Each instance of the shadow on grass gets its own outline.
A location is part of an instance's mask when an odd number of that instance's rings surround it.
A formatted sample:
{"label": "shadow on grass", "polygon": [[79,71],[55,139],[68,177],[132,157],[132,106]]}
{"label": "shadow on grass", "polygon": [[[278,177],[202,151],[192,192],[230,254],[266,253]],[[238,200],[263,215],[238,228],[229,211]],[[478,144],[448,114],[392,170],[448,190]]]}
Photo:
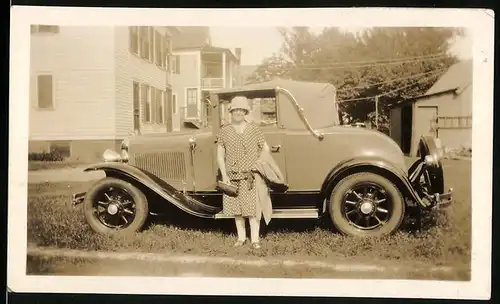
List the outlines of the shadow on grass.
{"label": "shadow on grass", "polygon": [[[161,214],[150,216],[145,227],[146,230],[155,225],[169,226],[189,230],[197,230],[207,232],[213,232],[222,233],[227,235],[236,233],[235,223],[233,219],[204,219],[189,215],[174,206],[165,206]],[[318,228],[327,229],[334,229],[329,227],[320,219],[272,219],[267,226],[262,217],[260,225],[260,234],[265,237],[268,233],[275,232],[311,232]],[[247,235],[250,233],[248,221],[246,221]]]}
{"label": "shadow on grass", "polygon": [[[158,225],[175,227],[180,229],[193,230],[222,233],[227,235],[236,233],[235,223],[233,219],[205,219],[192,216],[172,205],[164,205],[159,215],[150,216],[145,226],[145,230],[149,229],[151,226]],[[270,233],[276,232],[291,233],[300,233],[311,232],[318,229],[336,234],[340,234],[333,224],[327,213],[319,219],[273,219],[266,225],[264,218],[261,219],[260,228],[260,235],[265,237]],[[410,212],[405,218],[399,229],[402,232],[409,233],[416,236],[422,233],[430,230],[445,222],[446,215],[444,212],[430,211],[420,213],[420,226],[418,222],[419,213],[415,212]],[[247,236],[250,234],[248,221],[246,221]]]}

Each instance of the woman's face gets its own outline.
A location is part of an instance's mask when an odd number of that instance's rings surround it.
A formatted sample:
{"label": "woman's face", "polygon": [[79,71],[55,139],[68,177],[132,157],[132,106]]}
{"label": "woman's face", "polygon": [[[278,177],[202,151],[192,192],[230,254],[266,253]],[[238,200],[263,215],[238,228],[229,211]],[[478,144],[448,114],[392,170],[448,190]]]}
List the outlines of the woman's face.
{"label": "woman's face", "polygon": [[247,114],[245,110],[241,109],[236,109],[232,111],[231,112],[231,117],[233,122],[237,122],[235,123],[241,122],[245,119],[245,115]]}

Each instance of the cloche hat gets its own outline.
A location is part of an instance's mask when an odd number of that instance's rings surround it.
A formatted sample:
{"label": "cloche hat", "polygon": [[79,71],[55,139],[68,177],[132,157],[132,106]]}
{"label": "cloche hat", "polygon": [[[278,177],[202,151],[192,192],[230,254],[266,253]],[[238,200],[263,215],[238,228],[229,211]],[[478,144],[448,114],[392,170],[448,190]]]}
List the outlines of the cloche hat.
{"label": "cloche hat", "polygon": [[250,112],[250,108],[249,103],[247,98],[243,96],[235,96],[231,101],[228,108],[229,112],[236,109],[242,109],[248,112]]}

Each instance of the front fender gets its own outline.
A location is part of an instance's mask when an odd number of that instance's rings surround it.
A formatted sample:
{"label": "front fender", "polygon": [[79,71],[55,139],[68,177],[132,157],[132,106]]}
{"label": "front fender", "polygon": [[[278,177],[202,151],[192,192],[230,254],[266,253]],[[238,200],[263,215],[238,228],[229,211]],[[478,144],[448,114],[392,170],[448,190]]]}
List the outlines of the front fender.
{"label": "front fender", "polygon": [[362,172],[369,172],[379,174],[387,178],[397,186],[403,194],[410,198],[423,207],[427,207],[427,204],[423,201],[421,199],[408,178],[407,173],[396,167],[389,162],[387,160],[375,157],[361,157],[357,158],[353,158],[340,163],[332,169],[324,180],[321,190],[321,194],[323,198],[327,198],[338,182],[343,178],[351,174]]}
{"label": "front fender", "polygon": [[220,208],[209,206],[189,196],[185,195],[169,184],[147,171],[126,163],[110,162],[93,165],[84,169],[85,172],[102,170],[109,176],[130,180],[140,184],[176,206],[182,210],[194,216],[205,218],[214,218],[216,213],[220,212]]}

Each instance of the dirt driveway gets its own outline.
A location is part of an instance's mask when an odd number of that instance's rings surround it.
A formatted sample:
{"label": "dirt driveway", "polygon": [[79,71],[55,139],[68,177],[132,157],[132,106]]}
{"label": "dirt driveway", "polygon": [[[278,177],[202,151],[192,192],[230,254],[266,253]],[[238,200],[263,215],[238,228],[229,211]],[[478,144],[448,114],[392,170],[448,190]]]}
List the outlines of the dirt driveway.
{"label": "dirt driveway", "polygon": [[104,172],[98,171],[84,172],[85,166],[81,166],[74,168],[66,168],[54,169],[31,171],[28,172],[28,184],[49,183],[53,183],[69,181],[70,182],[82,182],[94,180],[102,178],[105,176]]}

